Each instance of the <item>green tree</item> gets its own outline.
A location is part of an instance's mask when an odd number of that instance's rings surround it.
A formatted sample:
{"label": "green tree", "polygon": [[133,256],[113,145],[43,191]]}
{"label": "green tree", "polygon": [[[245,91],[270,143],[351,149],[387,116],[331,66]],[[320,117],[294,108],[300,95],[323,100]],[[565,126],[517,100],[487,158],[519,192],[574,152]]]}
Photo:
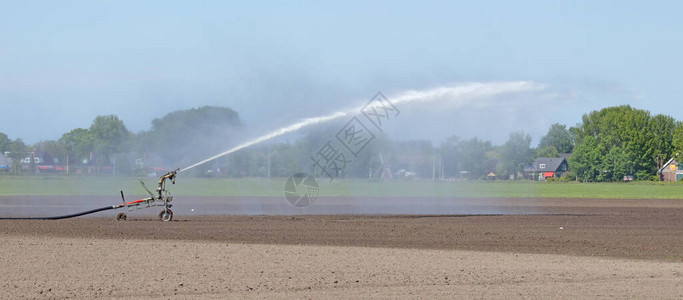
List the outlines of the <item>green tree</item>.
{"label": "green tree", "polygon": [[129,150],[130,138],[131,134],[120,119],[114,115],[109,115],[105,116],[100,116],[96,117],[91,126],[89,132],[93,139],[94,151],[100,154],[97,161],[98,166],[108,165],[111,157],[116,154],[125,152]]}
{"label": "green tree", "polygon": [[84,158],[88,157],[90,152],[94,151],[94,138],[87,129],[79,128],[70,131],[62,135],[62,136],[58,141],[62,146],[65,152],[65,159],[64,163],[66,163],[66,156],[68,156],[69,164],[73,164],[80,163]]}
{"label": "green tree", "polygon": [[451,136],[439,146],[439,150],[442,161],[443,162],[444,174],[445,177],[458,177],[460,171],[459,160],[460,152],[459,154],[460,149],[458,146],[460,142],[459,137],[455,136]]}
{"label": "green tree", "polygon": [[235,137],[239,135],[242,124],[237,113],[230,108],[211,106],[204,106],[199,108],[175,111],[168,114],[163,117],[152,120],[152,129],[140,135],[137,144],[137,151],[141,153],[150,152],[158,154],[168,164],[176,165],[193,163],[214,154],[227,150],[230,146],[234,146]]}
{"label": "green tree", "polygon": [[[622,148],[614,147],[608,150],[610,151],[603,157],[603,163],[602,176],[597,178],[597,181],[621,181],[625,175],[630,175],[637,174],[635,160],[632,152],[622,150]],[[646,175],[645,174],[638,175],[642,178]]]}
{"label": "green tree", "polygon": [[649,145],[646,145],[652,149],[652,154],[655,161],[655,170],[661,168],[669,159],[675,155],[674,134],[675,136],[679,123],[674,118],[660,114],[652,117],[649,123],[648,130],[652,137],[647,141]]}
{"label": "green tree", "polygon": [[560,157],[559,152],[555,146],[553,145],[548,145],[548,146],[541,148],[536,149],[536,157]]}
{"label": "green tree", "polygon": [[[34,147],[37,150],[41,150],[46,152],[54,158],[55,158],[61,163],[65,163],[65,158],[66,152],[63,144],[62,144],[57,141],[51,140],[43,141],[36,144]],[[54,162],[46,162],[51,164]]]}
{"label": "green tree", "polygon": [[595,137],[589,135],[582,139],[582,143],[578,144],[574,149],[573,153],[569,160],[570,169],[574,172],[581,181],[587,181],[591,182],[596,181],[601,181],[604,176],[604,171],[602,158],[606,156],[607,152],[604,145],[600,144]]}
{"label": "green tree", "polygon": [[607,108],[585,114],[582,118],[582,123],[572,130],[575,134],[576,147],[581,146],[581,151],[574,151],[569,167],[574,170],[580,181],[621,181],[624,175],[633,175],[636,179],[643,180],[652,179],[656,171],[665,159],[674,155],[677,127],[677,122],[670,117],[659,115],[652,117],[648,111],[635,109],[627,105]]}
{"label": "green tree", "polygon": [[[386,136],[385,134],[377,134],[376,138],[373,140],[364,148],[359,152],[357,157],[352,157],[354,156],[346,153],[346,159],[351,160],[343,171],[343,177],[364,178],[369,178],[371,173],[375,176],[381,175],[382,161],[386,163],[391,160],[391,156],[395,151],[391,142]],[[428,145],[422,145],[422,150],[424,154],[425,151],[430,158],[433,154],[431,144]],[[382,155],[382,159],[380,159],[380,155]]]}
{"label": "green tree", "polygon": [[518,174],[522,173],[525,167],[531,164],[533,155],[533,151],[530,149],[531,137],[523,132],[515,132],[511,133],[507,142],[503,145],[501,153],[501,168],[498,173],[504,177],[511,175],[515,175],[516,178]]}
{"label": "green tree", "polygon": [[126,151],[129,144],[130,133],[122,121],[116,115],[107,115],[105,116],[97,116],[90,127],[89,132],[93,139],[95,151],[106,154],[112,154]]}
{"label": "green tree", "polygon": [[14,175],[22,171],[21,160],[27,156],[28,152],[28,148],[20,138],[18,138],[15,140],[10,142],[8,146],[8,151],[10,152],[9,156],[12,160],[12,167],[11,171]]}
{"label": "green tree", "polygon": [[486,174],[486,170],[485,163],[487,159],[487,152],[492,149],[491,143],[488,141],[484,141],[480,140],[476,137],[472,138],[471,140],[461,141],[458,144],[459,151],[458,151],[461,171],[468,171],[470,179],[476,179],[480,178]]}
{"label": "green tree", "polygon": [[270,159],[270,175],[273,177],[286,177],[296,173],[303,169],[301,166],[302,156],[302,152],[298,151],[298,143],[293,144],[285,143],[265,147],[266,157],[265,174],[268,175],[268,161],[267,156],[269,151]]}
{"label": "green tree", "polygon": [[560,153],[571,153],[574,146],[572,136],[566,126],[556,123],[557,124],[552,124],[548,132],[545,136],[541,138],[538,147],[540,149],[546,148],[550,146],[554,146],[556,150]]}
{"label": "green tree", "polygon": [[9,146],[12,141],[10,140],[6,134],[0,132],[0,152],[5,153],[3,152],[9,151]]}
{"label": "green tree", "polygon": [[677,121],[675,126],[673,134],[672,144],[673,148],[673,156],[677,157],[677,160],[680,161],[683,159],[683,122],[679,121]]}

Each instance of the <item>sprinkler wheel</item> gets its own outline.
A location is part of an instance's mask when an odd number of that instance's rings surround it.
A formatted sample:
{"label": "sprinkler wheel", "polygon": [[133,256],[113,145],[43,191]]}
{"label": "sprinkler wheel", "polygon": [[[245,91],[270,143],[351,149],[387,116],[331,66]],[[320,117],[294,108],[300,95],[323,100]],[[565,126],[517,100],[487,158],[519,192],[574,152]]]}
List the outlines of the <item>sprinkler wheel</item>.
{"label": "sprinkler wheel", "polygon": [[173,217],[173,212],[169,209],[164,209],[166,210],[162,210],[159,214],[159,220],[166,222],[171,221]]}
{"label": "sprinkler wheel", "polygon": [[116,220],[120,221],[124,221],[127,220],[127,215],[123,212],[121,212],[116,215]]}

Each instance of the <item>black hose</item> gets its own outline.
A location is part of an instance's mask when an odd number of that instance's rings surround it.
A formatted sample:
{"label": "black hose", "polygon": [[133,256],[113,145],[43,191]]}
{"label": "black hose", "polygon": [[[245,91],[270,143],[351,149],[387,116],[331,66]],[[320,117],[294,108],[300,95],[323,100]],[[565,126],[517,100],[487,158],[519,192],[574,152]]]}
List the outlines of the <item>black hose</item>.
{"label": "black hose", "polygon": [[114,209],[117,207],[115,206],[107,206],[100,208],[91,210],[73,214],[59,216],[47,217],[0,217],[0,220],[56,220],[76,217],[80,216],[94,213],[107,210]]}

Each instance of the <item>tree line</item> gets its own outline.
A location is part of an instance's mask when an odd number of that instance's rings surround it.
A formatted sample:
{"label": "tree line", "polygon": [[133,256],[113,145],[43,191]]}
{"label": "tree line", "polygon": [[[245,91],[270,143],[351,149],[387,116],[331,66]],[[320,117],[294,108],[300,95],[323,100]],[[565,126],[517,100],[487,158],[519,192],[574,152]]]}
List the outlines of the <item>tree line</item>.
{"label": "tree line", "polygon": [[[656,180],[656,171],[671,158],[683,153],[683,124],[670,116],[658,115],[626,105],[606,108],[584,114],[580,123],[570,127],[562,124],[552,124],[535,148],[530,136],[523,132],[511,132],[505,144],[497,145],[477,137],[467,139],[451,136],[437,146],[427,140],[395,141],[382,134],[345,165],[340,177],[357,178],[377,178],[387,176],[414,176],[422,178],[455,178],[484,179],[493,174],[500,179],[521,178],[525,167],[531,165],[536,157],[568,157],[569,169],[562,179],[592,182],[607,181],[621,181],[624,176],[632,176],[637,180]],[[207,106],[194,109],[176,111],[152,120],[151,130],[131,133],[116,115],[97,116],[90,127],[73,129],[56,140],[43,141],[28,146],[19,138],[11,141],[5,133],[0,133],[0,150],[7,153],[12,160],[12,173],[33,172],[36,167],[34,163],[22,166],[21,160],[40,151],[49,153],[64,165],[68,164],[75,171],[86,166],[100,173],[103,169],[121,174],[138,174],[149,172],[150,167],[172,167],[185,166],[225,150],[241,141],[245,127],[236,112],[228,108]],[[303,137],[293,142],[278,142],[253,146],[199,167],[191,172],[199,176],[258,177],[285,177],[300,171],[314,172],[311,157],[339,128],[338,123],[308,130]]]}
{"label": "tree line", "polygon": [[[522,132],[512,133],[504,145],[497,147],[476,138],[465,141],[459,141],[454,137],[441,145],[442,155],[449,155],[450,170],[469,170],[481,178],[484,174],[485,167],[482,162],[493,159],[498,160],[497,173],[499,177],[506,178],[510,175],[518,175],[537,157],[568,157],[569,172],[563,175],[565,180],[576,180],[586,182],[611,182],[622,181],[626,175],[638,180],[658,180],[657,172],[670,158],[679,159],[683,152],[683,123],[665,115],[653,115],[648,111],[634,108],[628,105],[603,108],[583,115],[580,123],[571,127],[560,124],[553,124],[542,138],[536,148],[531,148],[531,138]],[[486,170],[494,170],[490,167]]]}
{"label": "tree line", "polygon": [[134,174],[146,171],[142,162],[149,157],[158,157],[158,167],[174,165],[186,162],[219,149],[233,137],[229,134],[241,126],[241,122],[236,112],[229,108],[207,106],[198,108],[173,112],[161,118],[152,119],[152,126],[150,130],[134,133],[128,130],[123,121],[114,115],[102,115],[95,118],[89,128],[77,128],[63,134],[59,139],[42,141],[27,146],[20,137],[11,141],[5,133],[0,133],[0,150],[12,159],[11,173],[32,173],[36,171],[35,156],[41,153],[48,153],[55,161],[44,164],[57,164],[70,167],[75,171],[92,170],[97,174],[104,173]]}

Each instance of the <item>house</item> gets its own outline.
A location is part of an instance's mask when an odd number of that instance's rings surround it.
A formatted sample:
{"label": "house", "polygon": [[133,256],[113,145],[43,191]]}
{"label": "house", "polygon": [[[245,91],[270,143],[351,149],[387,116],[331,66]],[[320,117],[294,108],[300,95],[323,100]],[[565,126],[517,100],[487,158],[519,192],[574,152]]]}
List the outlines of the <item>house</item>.
{"label": "house", "polygon": [[542,157],[536,159],[532,165],[524,168],[526,178],[542,181],[548,178],[558,178],[562,176],[568,169],[568,164],[566,159],[561,157],[559,158],[548,158]]}
{"label": "house", "polygon": [[499,168],[500,162],[498,159],[488,159],[484,161],[484,171],[487,173],[495,173],[495,171]]}
{"label": "house", "polygon": [[12,159],[6,156],[5,154],[1,153],[0,154],[0,171],[8,171],[11,169],[12,163]]}
{"label": "house", "polygon": [[673,182],[679,181],[683,176],[683,170],[679,170],[677,161],[672,158],[658,170],[657,173],[659,175],[660,181]]}
{"label": "house", "polygon": [[22,169],[27,170],[30,168],[31,162],[33,160],[35,167],[36,172],[59,172],[63,171],[63,167],[59,165],[59,159],[53,156],[45,151],[39,150],[34,152],[29,156],[21,160],[22,165]]}
{"label": "house", "polygon": [[135,165],[137,169],[152,177],[157,177],[171,169],[168,166],[161,157],[155,154],[145,153],[143,158],[137,158],[135,161]]}

